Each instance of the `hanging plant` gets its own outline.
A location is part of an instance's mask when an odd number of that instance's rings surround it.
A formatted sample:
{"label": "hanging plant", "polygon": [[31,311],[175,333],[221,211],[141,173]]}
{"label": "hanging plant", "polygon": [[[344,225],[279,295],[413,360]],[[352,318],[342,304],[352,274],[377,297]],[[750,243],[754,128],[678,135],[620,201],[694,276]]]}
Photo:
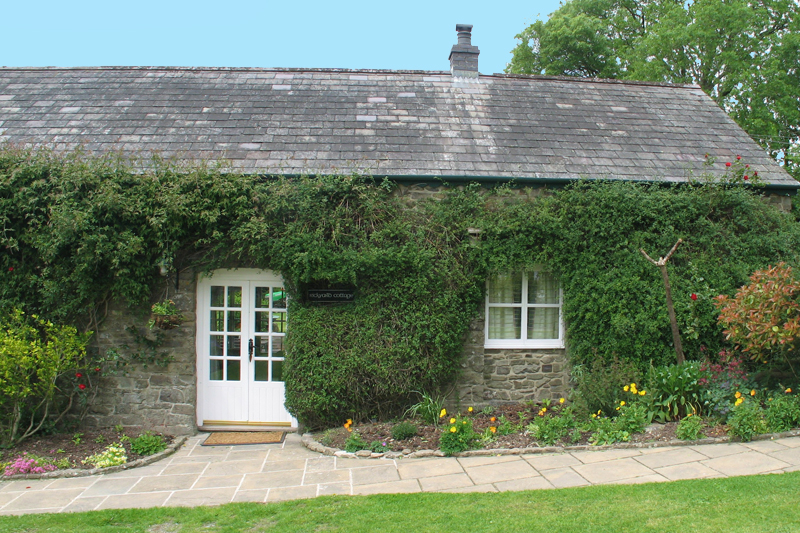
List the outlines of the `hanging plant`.
{"label": "hanging plant", "polygon": [[166,330],[172,329],[182,325],[184,318],[172,300],[165,300],[155,303],[151,308],[151,317],[148,325],[151,329],[155,327]]}

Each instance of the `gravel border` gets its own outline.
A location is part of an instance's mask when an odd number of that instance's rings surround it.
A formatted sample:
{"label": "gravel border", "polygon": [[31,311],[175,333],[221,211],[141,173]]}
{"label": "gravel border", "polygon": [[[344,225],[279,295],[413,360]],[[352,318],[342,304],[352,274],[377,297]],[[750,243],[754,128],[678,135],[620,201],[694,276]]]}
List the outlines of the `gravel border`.
{"label": "gravel border", "polygon": [[[510,448],[468,450],[463,452],[452,454],[452,457],[466,457],[556,453],[564,453],[578,451],[598,451],[614,449],[639,449],[684,446],[689,446],[735,442],[741,442],[740,438],[726,436],[724,437],[706,438],[690,441],[676,439],[671,441],[659,442],[628,443],[623,442],[610,445],[596,446],[587,445]],[[368,450],[363,450],[353,453],[338,449],[325,446],[315,440],[313,434],[307,433],[302,436],[301,442],[309,450],[326,455],[349,458],[375,459],[379,458],[394,459],[436,457],[443,457],[447,456],[440,450],[422,450],[410,453],[396,452],[375,453]],[[786,432],[758,435],[751,440],[758,441],[800,436],[800,428]]]}
{"label": "gravel border", "polygon": [[8,480],[31,479],[47,479],[70,478],[82,477],[112,473],[149,465],[173,454],[184,444],[189,436],[179,436],[174,438],[172,443],[163,451],[137,460],[120,465],[103,468],[83,469],[69,469],[57,470],[40,474],[21,474],[0,477],[0,482]]}

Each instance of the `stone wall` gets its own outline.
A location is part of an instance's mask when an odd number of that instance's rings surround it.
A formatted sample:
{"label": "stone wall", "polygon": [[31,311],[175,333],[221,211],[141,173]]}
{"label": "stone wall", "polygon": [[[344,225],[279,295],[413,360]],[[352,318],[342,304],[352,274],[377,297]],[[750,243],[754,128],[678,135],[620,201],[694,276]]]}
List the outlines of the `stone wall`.
{"label": "stone wall", "polygon": [[[185,318],[181,327],[164,331],[164,342],[156,351],[168,353],[174,360],[166,367],[137,364],[115,374],[106,376],[101,379],[99,392],[84,422],[90,426],[108,427],[119,425],[163,432],[174,435],[192,434],[196,432],[196,352],[195,345],[196,275],[192,270],[181,274],[177,294],[174,289],[174,277],[171,281],[169,298],[173,300]],[[122,305],[113,305],[95,338],[101,353],[113,348],[123,354],[139,349],[132,335],[125,329],[133,324],[143,333],[148,332],[147,323],[150,316],[143,310],[132,310]]]}
{"label": "stone wall", "polygon": [[565,349],[545,349],[541,350],[521,349],[484,349],[484,319],[483,315],[472,321],[462,354],[461,373],[448,403],[461,407],[466,406],[480,407],[505,403],[513,403],[530,400],[555,399],[566,396],[569,391],[569,372]]}

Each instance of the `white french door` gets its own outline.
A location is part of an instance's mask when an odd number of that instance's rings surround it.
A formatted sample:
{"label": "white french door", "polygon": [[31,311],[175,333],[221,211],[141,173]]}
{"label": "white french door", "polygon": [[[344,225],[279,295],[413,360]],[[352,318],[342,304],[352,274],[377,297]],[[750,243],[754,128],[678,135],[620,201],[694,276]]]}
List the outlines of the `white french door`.
{"label": "white french door", "polygon": [[284,342],[287,320],[287,300],[281,277],[273,272],[253,269],[239,269],[231,271],[216,271],[212,277],[203,277],[198,284],[197,329],[198,406],[197,419],[198,426],[297,426],[296,422],[284,407],[285,393],[283,379],[284,357]]}

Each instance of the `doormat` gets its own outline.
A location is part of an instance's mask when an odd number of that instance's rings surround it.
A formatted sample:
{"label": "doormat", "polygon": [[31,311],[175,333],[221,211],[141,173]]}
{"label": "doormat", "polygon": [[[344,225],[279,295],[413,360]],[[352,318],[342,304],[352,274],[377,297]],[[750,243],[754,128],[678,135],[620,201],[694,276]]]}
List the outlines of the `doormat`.
{"label": "doormat", "polygon": [[282,443],[285,437],[286,433],[281,431],[268,431],[264,432],[217,432],[211,433],[207,439],[201,444],[204,446],[222,446],[241,445]]}

